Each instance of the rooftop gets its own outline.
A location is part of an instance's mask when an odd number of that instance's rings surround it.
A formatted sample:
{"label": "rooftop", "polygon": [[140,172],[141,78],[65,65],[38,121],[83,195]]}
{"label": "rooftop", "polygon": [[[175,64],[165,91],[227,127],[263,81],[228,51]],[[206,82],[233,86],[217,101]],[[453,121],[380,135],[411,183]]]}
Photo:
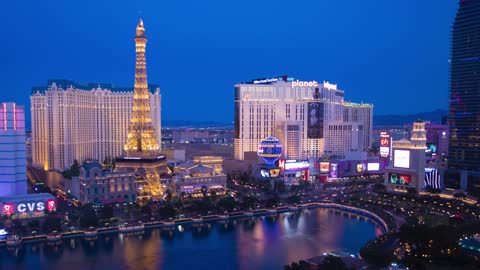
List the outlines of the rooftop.
{"label": "rooftop", "polygon": [[[72,80],[62,79],[51,79],[47,81],[47,86],[38,86],[32,87],[32,91],[31,94],[34,94],[38,92],[44,94],[51,87],[54,82],[60,90],[66,90],[71,87],[75,89],[84,90],[91,90],[95,89],[100,88],[104,90],[109,90],[113,92],[133,92],[134,87],[120,87],[110,83],[79,83]],[[155,84],[148,84],[148,88],[151,93],[154,93],[159,86]]]}

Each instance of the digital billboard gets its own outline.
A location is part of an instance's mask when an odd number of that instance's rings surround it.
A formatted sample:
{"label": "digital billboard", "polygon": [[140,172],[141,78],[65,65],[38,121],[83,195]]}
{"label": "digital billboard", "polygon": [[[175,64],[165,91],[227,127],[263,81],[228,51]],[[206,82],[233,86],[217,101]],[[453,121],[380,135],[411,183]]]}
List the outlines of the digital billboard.
{"label": "digital billboard", "polygon": [[361,163],[360,163],[358,164],[357,164],[356,168],[358,173],[363,173],[361,172],[365,171],[365,164]]}
{"label": "digital billboard", "polygon": [[309,162],[307,161],[288,160],[287,160],[278,164],[283,164],[283,168],[285,171],[292,170],[299,170],[308,169],[309,167]]}
{"label": "digital billboard", "polygon": [[411,176],[402,174],[391,173],[390,175],[389,173],[389,183],[393,184],[404,185],[410,185],[411,183]]}
{"label": "digital billboard", "polygon": [[330,168],[330,163],[328,162],[320,162],[320,172],[325,172],[323,173],[329,172]]}
{"label": "digital billboard", "polygon": [[269,170],[267,169],[262,169],[261,168],[260,173],[263,178],[269,178],[270,176]]}
{"label": "digital billboard", "polygon": [[324,112],[324,104],[320,102],[309,102],[308,105],[308,114],[307,121],[308,119],[307,132],[307,138],[314,139],[318,139],[323,138],[323,132],[324,118],[323,120]]}
{"label": "digital billboard", "polygon": [[395,151],[394,149],[394,167],[403,168],[410,168],[410,151],[408,150],[400,150],[396,149]]}
{"label": "digital billboard", "polygon": [[331,164],[330,165],[330,177],[335,178],[339,177],[338,176],[338,164],[333,163]]}
{"label": "digital billboard", "polygon": [[280,168],[273,168],[269,170],[270,176],[271,178],[275,178],[279,176],[280,172]]}
{"label": "digital billboard", "polygon": [[383,132],[380,132],[380,156],[383,157],[388,157],[390,154],[390,152],[391,138],[389,133],[385,131],[381,131]]}
{"label": "digital billboard", "polygon": [[367,171],[379,171],[380,169],[380,163],[367,163]]}

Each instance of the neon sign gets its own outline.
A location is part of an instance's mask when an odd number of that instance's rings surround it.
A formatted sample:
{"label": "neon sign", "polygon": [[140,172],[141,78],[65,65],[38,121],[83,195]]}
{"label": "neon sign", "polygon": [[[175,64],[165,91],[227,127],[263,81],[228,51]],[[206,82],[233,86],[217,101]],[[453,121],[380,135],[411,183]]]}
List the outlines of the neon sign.
{"label": "neon sign", "polygon": [[3,213],[6,215],[10,215],[14,213],[14,205],[11,203],[7,203],[3,205]]}
{"label": "neon sign", "polygon": [[55,201],[53,200],[47,200],[47,210],[50,212],[57,210],[56,209]]}
{"label": "neon sign", "polygon": [[318,86],[318,82],[317,81],[313,81],[307,82],[308,81],[303,81],[295,80],[297,81],[292,81],[292,88],[299,87],[314,87]]}

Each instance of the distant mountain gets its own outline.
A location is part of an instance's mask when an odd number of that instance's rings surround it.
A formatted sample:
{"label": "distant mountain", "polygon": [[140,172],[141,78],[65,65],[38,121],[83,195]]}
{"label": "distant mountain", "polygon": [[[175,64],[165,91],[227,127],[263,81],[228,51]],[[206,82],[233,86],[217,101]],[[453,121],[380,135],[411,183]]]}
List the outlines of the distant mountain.
{"label": "distant mountain", "polygon": [[448,110],[438,109],[431,112],[423,112],[415,114],[405,115],[378,115],[373,117],[373,123],[374,127],[381,126],[402,126],[406,124],[409,124],[419,119],[425,121],[430,121],[433,123],[442,123],[442,117],[448,114]]}
{"label": "distant mountain", "polygon": [[162,120],[162,128],[175,127],[194,127],[198,128],[215,127],[233,128],[233,123],[225,123],[213,121],[199,121],[179,120]]}

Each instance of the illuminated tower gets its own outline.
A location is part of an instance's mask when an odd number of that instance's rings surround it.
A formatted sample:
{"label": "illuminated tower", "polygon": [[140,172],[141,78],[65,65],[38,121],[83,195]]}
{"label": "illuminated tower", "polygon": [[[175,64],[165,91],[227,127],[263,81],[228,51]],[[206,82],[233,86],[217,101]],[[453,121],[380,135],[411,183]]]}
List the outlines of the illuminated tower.
{"label": "illuminated tower", "polygon": [[146,52],[146,43],[145,30],[142,19],[140,19],[136,28],[135,44],[136,46],[136,62],[133,107],[127,139],[124,148],[124,156],[116,158],[116,169],[120,171],[134,171],[137,179],[137,185],[139,189],[138,199],[157,197],[161,197],[164,193],[163,187],[160,180],[160,174],[165,171],[166,160],[165,156],[160,154],[160,148],[152,122],[152,117],[149,96],[147,80],[145,50]]}
{"label": "illuminated tower", "polygon": [[125,156],[134,156],[145,157],[154,156],[158,154],[160,150],[159,145],[155,137],[155,133],[152,122],[150,107],[148,86],[147,82],[146,59],[145,55],[146,49],[146,44],[147,40],[145,34],[145,30],[142,19],[140,19],[136,28],[135,45],[136,43],[136,65],[135,72],[134,95],[133,109],[126,143],[124,147],[125,152]]}

